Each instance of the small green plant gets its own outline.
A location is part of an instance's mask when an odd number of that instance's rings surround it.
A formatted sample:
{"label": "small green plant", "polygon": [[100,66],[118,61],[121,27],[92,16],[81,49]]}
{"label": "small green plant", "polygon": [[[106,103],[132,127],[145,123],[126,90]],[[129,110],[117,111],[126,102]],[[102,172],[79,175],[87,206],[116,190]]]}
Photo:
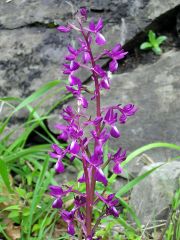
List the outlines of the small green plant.
{"label": "small green plant", "polygon": [[175,194],[174,198],[172,202],[172,210],[169,216],[169,218],[167,222],[168,227],[165,233],[165,240],[179,239],[180,237],[180,188]]}
{"label": "small green plant", "polygon": [[151,49],[155,54],[160,55],[162,52],[162,48],[161,50],[160,46],[167,38],[166,36],[162,36],[156,37],[155,31],[154,33],[151,29],[148,34],[148,40],[150,41],[146,42],[145,42],[140,45],[140,49],[143,50]]}

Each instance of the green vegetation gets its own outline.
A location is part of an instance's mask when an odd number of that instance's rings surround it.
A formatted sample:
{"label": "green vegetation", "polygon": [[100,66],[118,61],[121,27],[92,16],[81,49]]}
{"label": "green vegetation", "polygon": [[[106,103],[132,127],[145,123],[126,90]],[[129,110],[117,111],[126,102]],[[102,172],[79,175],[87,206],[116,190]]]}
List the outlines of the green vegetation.
{"label": "green vegetation", "polygon": [[161,50],[160,46],[167,38],[166,36],[162,36],[156,37],[156,35],[151,29],[148,34],[148,40],[150,41],[146,42],[145,42],[140,45],[140,49],[143,50],[151,49],[155,54],[160,55],[162,52],[162,48]]}

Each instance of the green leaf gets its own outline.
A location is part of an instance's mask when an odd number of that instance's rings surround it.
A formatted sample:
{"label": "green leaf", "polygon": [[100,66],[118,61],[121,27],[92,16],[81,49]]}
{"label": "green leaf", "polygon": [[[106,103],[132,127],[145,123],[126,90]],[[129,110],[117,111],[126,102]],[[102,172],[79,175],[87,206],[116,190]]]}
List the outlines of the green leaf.
{"label": "green leaf", "polygon": [[39,230],[40,228],[40,224],[34,224],[32,230],[32,232],[35,232]]}
{"label": "green leaf", "polygon": [[61,81],[59,80],[53,80],[55,81],[48,82],[48,83],[44,85],[31,95],[28,97],[17,106],[13,112],[14,113],[18,111],[24,107],[25,107],[30,103],[35,101],[36,100],[37,100],[48,91],[52,88],[60,84]]}
{"label": "green leaf", "polygon": [[120,224],[127,230],[131,232],[136,233],[136,230],[131,226],[120,216],[119,215],[118,219],[117,219]]}
{"label": "green leaf", "polygon": [[148,42],[145,42],[140,45],[140,49],[143,50],[147,49],[152,48],[152,44]]}
{"label": "green leaf", "polygon": [[157,46],[157,47],[152,48],[153,52],[157,55],[161,55],[162,51],[160,47]]}
{"label": "green leaf", "polygon": [[156,40],[158,45],[162,44],[166,39],[167,41],[167,37],[165,36],[159,36]]}
{"label": "green leaf", "polygon": [[4,211],[16,210],[20,210],[20,206],[18,205],[14,205],[7,207],[2,210]]}
{"label": "green leaf", "polygon": [[39,145],[30,147],[26,149],[21,150],[18,152],[13,153],[8,156],[7,156],[3,158],[5,162],[9,162],[19,159],[19,158],[27,156],[32,154],[35,153],[35,154],[41,152],[48,152],[48,151],[50,148],[50,144],[42,144],[44,145]]}
{"label": "green leaf", "polygon": [[129,182],[124,186],[116,193],[116,197],[118,197],[118,198],[123,195],[129,191],[136,185],[146,177],[154,171],[163,165],[165,164],[162,164],[162,165],[155,167],[149,170],[143,174],[137,177],[131,181]]}
{"label": "green leaf", "polygon": [[122,167],[126,165],[129,162],[139,155],[149,150],[156,148],[167,148],[175,150],[180,151],[180,146],[179,146],[175,144],[163,142],[153,142],[155,143],[151,143],[141,147],[137,149],[128,155],[126,161],[124,161],[121,165]]}
{"label": "green leaf", "polygon": [[[19,104],[11,113],[5,121],[0,128],[0,133],[2,133],[7,124],[14,113],[15,113],[21,109],[25,107],[28,107],[28,104],[37,100],[43,95],[51,89],[59,84],[60,84],[61,81],[59,80],[53,80],[55,81],[48,82],[48,83],[44,85],[28,97]],[[8,100],[13,100],[10,98],[6,98],[6,102]],[[21,99],[16,98],[16,100],[21,101]]]}
{"label": "green leaf", "polygon": [[14,192],[13,191],[11,187],[10,181],[9,179],[8,168],[6,163],[1,159],[0,160],[0,174],[3,180],[5,185],[10,193]]}
{"label": "green leaf", "polygon": [[34,190],[34,194],[32,200],[30,208],[30,215],[28,217],[28,223],[27,236],[29,240],[29,238],[31,233],[31,229],[34,224],[34,222],[35,212],[37,216],[36,209],[39,202],[40,202],[43,195],[49,184],[50,179],[45,179],[45,175],[48,168],[49,160],[51,158],[47,157],[43,164],[41,173],[40,174]]}
{"label": "green leaf", "polygon": [[29,207],[25,207],[24,209],[23,207],[22,214],[24,216],[29,216],[30,215],[30,211]]}
{"label": "green leaf", "polygon": [[120,204],[127,209],[127,210],[131,215],[131,217],[135,220],[136,224],[138,227],[139,228],[141,228],[141,223],[139,219],[136,215],[132,208],[131,208],[127,202],[122,199],[124,198],[119,198],[120,200]]}
{"label": "green leaf", "polygon": [[26,190],[21,188],[16,188],[16,192],[18,193],[21,198],[25,199],[26,195]]}
{"label": "green leaf", "polygon": [[8,216],[8,218],[12,218],[10,219],[14,218],[19,217],[19,211],[17,210],[15,210],[11,212]]}
{"label": "green leaf", "polygon": [[148,34],[149,42],[154,46],[156,43],[156,35],[151,29]]}

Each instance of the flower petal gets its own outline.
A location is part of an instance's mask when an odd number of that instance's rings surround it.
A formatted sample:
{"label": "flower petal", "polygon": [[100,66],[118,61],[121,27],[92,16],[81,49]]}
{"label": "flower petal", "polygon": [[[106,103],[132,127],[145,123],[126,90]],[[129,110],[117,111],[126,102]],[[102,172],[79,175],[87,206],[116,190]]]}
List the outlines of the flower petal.
{"label": "flower petal", "polygon": [[119,213],[115,207],[110,207],[106,209],[106,214],[108,215],[112,215],[116,218],[119,217]]}
{"label": "flower petal", "polygon": [[112,49],[112,53],[115,53],[121,49],[122,47],[120,43],[116,44]]}
{"label": "flower petal", "polygon": [[82,60],[84,64],[87,64],[90,60],[91,59],[89,53],[88,52],[84,52],[82,56]]}
{"label": "flower petal", "polygon": [[78,69],[79,67],[79,66],[78,62],[72,61],[71,60],[70,69],[72,71],[74,71]]}
{"label": "flower petal", "polygon": [[58,160],[55,166],[55,169],[57,173],[61,173],[64,172],[64,166],[61,160]]}
{"label": "flower petal", "polygon": [[75,230],[74,225],[72,221],[71,220],[68,224],[68,228],[67,232],[71,235],[73,236],[75,234]]}
{"label": "flower petal", "polygon": [[125,124],[127,119],[126,115],[124,114],[122,114],[119,119],[119,121],[121,124]]}
{"label": "flower petal", "polygon": [[52,148],[57,154],[62,155],[63,151],[57,144],[52,144]]}
{"label": "flower petal", "polygon": [[62,26],[58,26],[57,29],[58,31],[66,33],[71,31],[71,28],[69,27]]}
{"label": "flower petal", "polygon": [[71,153],[76,154],[79,152],[80,148],[80,147],[76,140],[72,141],[72,142],[70,146],[70,149]]}
{"label": "flower petal", "polygon": [[58,139],[60,139],[66,142],[68,139],[68,135],[67,131],[63,131],[57,138]]}
{"label": "flower petal", "polygon": [[53,208],[58,208],[58,209],[62,208],[63,202],[61,198],[57,198],[57,200],[56,198],[52,205]]}
{"label": "flower petal", "polygon": [[103,183],[105,187],[106,185],[107,187],[108,182],[102,170],[103,169],[97,168],[96,167],[96,172],[95,177],[97,181]]}
{"label": "flower petal", "polygon": [[81,17],[82,15],[86,20],[87,18],[87,11],[86,7],[81,7],[80,10]]}
{"label": "flower petal", "polygon": [[100,32],[98,31],[102,30],[103,26],[103,23],[102,18],[100,18],[97,23],[95,27],[96,32]]}
{"label": "flower petal", "polygon": [[106,72],[102,69],[100,65],[95,65],[94,69],[93,67],[94,72],[100,76],[101,77],[105,77],[106,76]]}
{"label": "flower petal", "polygon": [[105,76],[106,77],[102,78],[102,81],[100,83],[101,87],[105,89],[110,89],[110,87],[109,78]]}
{"label": "flower petal", "polygon": [[89,30],[92,32],[96,31],[95,30],[95,26],[96,28],[94,21],[92,21],[94,20],[90,21],[89,26]]}
{"label": "flower petal", "polygon": [[76,56],[72,54],[73,55],[69,55],[65,56],[65,58],[68,62],[69,61],[75,60]]}
{"label": "flower petal", "polygon": [[78,180],[78,182],[83,183],[85,182],[85,175],[83,174]]}
{"label": "flower petal", "polygon": [[118,69],[118,62],[116,60],[112,60],[109,64],[109,71],[113,73],[114,72]]}
{"label": "flower petal", "polygon": [[77,50],[73,48],[71,44],[69,44],[67,48],[68,48],[68,51],[72,54],[76,56],[78,52]]}
{"label": "flower petal", "polygon": [[95,43],[96,41],[97,45],[100,45],[101,46],[106,44],[106,40],[104,36],[100,33],[98,32],[96,35]]}
{"label": "flower petal", "polygon": [[119,174],[122,173],[122,169],[119,163],[115,163],[114,168],[113,166],[113,171],[115,174]]}
{"label": "flower petal", "polygon": [[111,136],[115,138],[119,138],[120,137],[120,133],[116,126],[112,126],[110,132]]}
{"label": "flower petal", "polygon": [[62,188],[58,186],[50,185],[49,188],[51,197],[52,196],[57,197],[62,195],[63,193],[63,192]]}
{"label": "flower petal", "polygon": [[123,107],[123,111],[127,116],[131,116],[135,114],[137,110],[137,109],[134,105],[130,103],[131,104],[128,104]]}
{"label": "flower petal", "polygon": [[69,82],[71,86],[77,85],[81,85],[81,80],[77,77],[71,74],[70,76],[69,74]]}
{"label": "flower petal", "polygon": [[81,95],[78,97],[78,101],[80,105],[82,105],[83,108],[87,108],[88,106],[88,102],[86,98],[84,96]]}

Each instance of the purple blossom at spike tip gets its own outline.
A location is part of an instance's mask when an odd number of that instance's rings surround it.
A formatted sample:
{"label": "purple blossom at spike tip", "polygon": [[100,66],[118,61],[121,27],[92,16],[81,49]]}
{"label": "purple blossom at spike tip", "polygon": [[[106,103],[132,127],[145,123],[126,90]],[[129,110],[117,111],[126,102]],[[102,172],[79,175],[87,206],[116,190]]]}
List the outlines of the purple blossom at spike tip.
{"label": "purple blossom at spike tip", "polygon": [[95,40],[96,44],[102,46],[100,45],[105,45],[106,43],[106,41],[105,37],[99,32],[102,30],[103,26],[103,22],[101,18],[100,18],[97,23],[96,25],[93,20],[89,23],[89,31],[93,33],[95,33]]}
{"label": "purple blossom at spike tip", "polygon": [[[67,223],[67,232],[72,236],[76,234],[75,227],[80,226],[82,233],[82,238],[86,240],[101,239],[101,237],[96,238],[96,227],[100,227],[101,219],[110,215],[116,218],[120,215],[116,207],[120,201],[115,196],[115,194],[107,194],[105,187],[108,185],[108,179],[104,172],[104,168],[110,163],[113,163],[113,171],[116,175],[122,172],[121,164],[126,158],[126,152],[120,148],[113,153],[108,152],[106,143],[111,139],[117,139],[121,137],[118,124],[124,124],[128,118],[132,116],[136,113],[137,109],[134,105],[130,103],[123,106],[118,103],[113,106],[104,106],[102,109],[101,93],[110,89],[110,80],[112,73],[118,70],[119,61],[125,57],[127,53],[118,42],[112,49],[105,49],[106,40],[102,33],[103,25],[102,17],[97,21],[93,19],[88,23],[87,19],[88,15],[88,11],[85,7],[81,7],[77,13],[73,16],[75,21],[64,26],[61,25],[57,27],[58,31],[65,33],[76,30],[79,35],[76,39],[76,43],[68,44],[62,70],[68,81],[66,88],[67,92],[72,94],[76,100],[76,104],[73,107],[69,105],[62,109],[61,114],[63,123],[56,124],[56,128],[59,132],[58,139],[66,142],[66,147],[60,148],[57,143],[52,145],[53,151],[48,154],[53,158],[57,160],[55,167],[57,173],[62,173],[65,169],[63,161],[64,157],[68,163],[73,165],[74,160],[82,165],[83,171],[78,175],[77,184],[72,184],[74,188],[63,185],[63,187],[57,186],[49,186],[50,194],[54,199],[51,207],[58,209],[61,217]],[[81,79],[78,75],[81,69],[88,71],[91,77],[94,88],[84,85],[83,80],[85,76]],[[64,198],[68,195],[73,198],[72,204],[68,209],[63,209],[63,204]],[[103,57],[110,58],[109,65],[109,72],[102,68],[101,61]],[[89,100],[95,102],[94,114],[90,117],[87,112],[89,105]],[[105,207],[99,209],[100,215],[97,219],[94,211],[99,201],[103,202]],[[104,185],[104,192],[102,189],[102,194],[96,192],[96,184],[98,181]],[[98,54],[95,55],[92,50],[94,44],[99,46]],[[84,91],[92,96],[86,97]],[[85,185],[85,189],[80,187],[81,183]]]}
{"label": "purple blossom at spike tip", "polygon": [[82,15],[86,20],[87,18],[87,11],[86,7],[81,7],[80,10],[81,17]]}

